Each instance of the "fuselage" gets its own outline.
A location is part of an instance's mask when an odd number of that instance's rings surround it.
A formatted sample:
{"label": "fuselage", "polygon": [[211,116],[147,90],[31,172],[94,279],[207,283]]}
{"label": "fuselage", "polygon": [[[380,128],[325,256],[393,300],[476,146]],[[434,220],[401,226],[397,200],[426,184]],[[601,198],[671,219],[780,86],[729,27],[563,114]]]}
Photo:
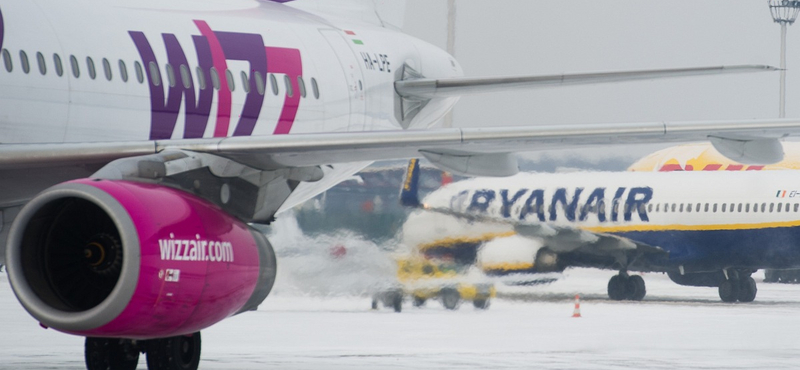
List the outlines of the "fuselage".
{"label": "fuselage", "polygon": [[[427,76],[444,77],[461,75],[460,67],[447,53],[412,37],[367,23],[325,18],[269,1],[177,2],[64,1],[0,1],[0,144],[147,140],[399,129],[393,81],[401,79],[406,64]],[[415,127],[431,127],[456,101],[452,99],[435,101],[411,124]],[[345,177],[360,166],[340,166],[343,173],[330,177]]]}
{"label": "fuselage", "polygon": [[[423,202],[432,208],[445,208],[457,213],[519,222],[544,223],[618,235],[666,250],[670,254],[663,270],[681,267],[686,271],[717,271],[721,268],[787,267],[800,265],[800,249],[796,241],[800,239],[800,187],[800,173],[793,171],[747,172],[599,173],[535,174],[527,173],[504,179],[473,179],[452,184],[428,195]],[[508,232],[509,226],[489,224],[492,233]],[[472,227],[473,234],[480,232]]]}

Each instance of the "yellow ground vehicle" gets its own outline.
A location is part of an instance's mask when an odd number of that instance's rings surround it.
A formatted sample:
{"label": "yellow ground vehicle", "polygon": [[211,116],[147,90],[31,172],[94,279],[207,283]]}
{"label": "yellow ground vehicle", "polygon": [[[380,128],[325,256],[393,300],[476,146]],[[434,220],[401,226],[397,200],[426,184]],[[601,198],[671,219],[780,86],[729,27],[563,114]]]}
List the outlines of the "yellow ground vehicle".
{"label": "yellow ground vehicle", "polygon": [[378,293],[373,297],[372,308],[377,310],[378,302],[382,302],[385,307],[391,307],[397,312],[402,311],[402,303],[405,297],[410,297],[415,307],[422,306],[428,299],[439,299],[445,308],[453,310],[458,308],[462,301],[471,301],[476,308],[483,309],[488,308],[490,301],[496,294],[495,288],[492,283],[472,281],[466,272],[470,266],[454,263],[445,259],[429,259],[422,256],[413,256],[397,259],[398,271],[397,269],[398,286]]}

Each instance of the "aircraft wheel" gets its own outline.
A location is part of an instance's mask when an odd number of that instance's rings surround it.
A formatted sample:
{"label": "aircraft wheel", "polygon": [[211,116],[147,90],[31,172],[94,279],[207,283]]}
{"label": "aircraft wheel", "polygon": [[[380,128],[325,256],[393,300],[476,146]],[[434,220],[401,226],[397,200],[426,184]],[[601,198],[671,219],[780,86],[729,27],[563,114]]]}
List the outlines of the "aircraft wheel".
{"label": "aircraft wheel", "polygon": [[485,310],[489,308],[490,303],[489,299],[476,299],[472,301],[475,308]]}
{"label": "aircraft wheel", "polygon": [[632,275],[627,279],[628,281],[627,285],[628,291],[627,290],[629,300],[640,301],[645,297],[646,293],[646,288],[644,279],[639,275]]}
{"label": "aircraft wheel", "polygon": [[737,297],[740,302],[751,302],[755,299],[757,292],[757,286],[755,281],[752,277],[748,277],[740,280],[738,292],[738,297]]}
{"label": "aircraft wheel", "polygon": [[402,311],[402,304],[403,296],[400,294],[394,294],[392,298],[391,304],[394,311],[398,313]]}
{"label": "aircraft wheel", "polygon": [[622,300],[626,298],[628,289],[627,290],[628,277],[621,275],[615,275],[609,280],[608,287],[608,295],[611,300]]}
{"label": "aircraft wheel", "polygon": [[722,301],[730,303],[737,301],[739,295],[738,291],[739,289],[739,285],[738,280],[733,280],[729,279],[722,282],[719,286],[719,295]]}
{"label": "aircraft wheel", "polygon": [[457,290],[450,288],[444,288],[440,293],[443,305],[446,309],[453,310],[457,309],[460,304],[461,299],[460,295]]}
{"label": "aircraft wheel", "polygon": [[373,298],[371,304],[371,309],[373,310],[377,310],[378,308],[378,302],[376,298]]}
{"label": "aircraft wheel", "polygon": [[149,370],[197,370],[200,361],[201,347],[201,337],[199,331],[189,336],[179,336],[154,340],[151,341],[147,350],[147,365]]}
{"label": "aircraft wheel", "polygon": [[135,370],[138,364],[139,353],[130,340],[102,338],[95,338],[87,337],[85,341],[85,359],[87,370]]}

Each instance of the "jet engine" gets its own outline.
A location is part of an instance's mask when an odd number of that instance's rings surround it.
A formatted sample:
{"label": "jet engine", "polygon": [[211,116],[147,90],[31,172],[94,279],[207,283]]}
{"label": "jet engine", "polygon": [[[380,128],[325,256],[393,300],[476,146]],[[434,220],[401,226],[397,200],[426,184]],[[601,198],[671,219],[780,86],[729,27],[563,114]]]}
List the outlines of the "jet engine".
{"label": "jet engine", "polygon": [[25,206],[12,225],[6,256],[9,278],[12,288],[25,309],[44,326],[68,333],[86,336],[144,339],[190,334],[210,326],[236,313],[255,309],[270,292],[275,279],[276,263],[273,249],[264,236],[211,203],[187,192],[154,184],[94,179],[83,179],[57,185],[41,193]]}

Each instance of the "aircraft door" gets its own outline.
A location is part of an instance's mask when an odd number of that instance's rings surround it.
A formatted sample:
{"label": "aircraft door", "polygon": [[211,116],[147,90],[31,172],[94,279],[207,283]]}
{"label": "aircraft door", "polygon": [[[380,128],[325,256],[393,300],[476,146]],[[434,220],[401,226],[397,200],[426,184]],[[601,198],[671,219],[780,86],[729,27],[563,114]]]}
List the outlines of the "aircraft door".
{"label": "aircraft door", "polygon": [[366,103],[363,78],[363,73],[361,69],[361,64],[352,50],[346,39],[341,35],[341,31],[335,30],[320,30],[320,31],[334,51],[337,57],[348,86],[348,96],[350,103],[350,110],[348,131],[363,131],[365,128],[365,109]]}

